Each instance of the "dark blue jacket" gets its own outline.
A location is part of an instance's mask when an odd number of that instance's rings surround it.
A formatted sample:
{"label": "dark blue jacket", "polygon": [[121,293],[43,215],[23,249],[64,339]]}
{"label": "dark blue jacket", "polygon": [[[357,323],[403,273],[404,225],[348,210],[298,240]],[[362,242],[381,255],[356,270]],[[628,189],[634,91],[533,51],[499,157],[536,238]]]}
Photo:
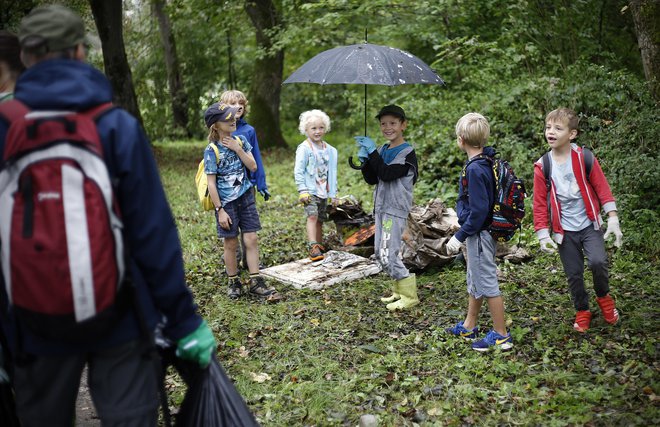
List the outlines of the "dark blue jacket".
{"label": "dark blue jacket", "polygon": [[248,171],[248,176],[252,185],[257,187],[257,191],[267,190],[266,175],[261,156],[255,129],[250,125],[241,117],[237,122],[237,128],[232,135],[243,135],[248,141],[252,147],[252,153],[257,165],[257,170],[253,172]]}
{"label": "dark blue jacket", "polygon": [[[195,330],[201,322],[185,280],[181,248],[175,223],[163,189],[150,145],[137,120],[124,110],[115,107],[101,116],[97,124],[106,162],[113,181],[125,228],[126,245],[131,256],[130,273],[137,289],[138,303],[151,330],[164,314],[168,318],[164,333],[171,339],[178,340]],[[112,100],[111,84],[101,72],[83,62],[65,59],[56,59],[41,62],[27,69],[18,80],[14,96],[33,110],[70,110],[81,111]],[[110,347],[141,337],[134,314],[130,311],[109,335],[96,341],[77,346],[41,339],[30,334],[23,327],[23,350],[28,353],[44,355],[69,353]],[[10,312],[7,316],[7,297],[3,278],[0,274],[0,294],[2,322],[10,343],[16,343],[15,324]],[[7,123],[0,119],[0,153],[4,151]]]}
{"label": "dark blue jacket", "polygon": [[[471,161],[467,161],[465,170],[466,176],[459,179],[459,191],[456,209],[459,223],[461,227],[455,235],[456,239],[463,243],[467,237],[474,235],[482,230],[487,229],[492,221],[492,209],[494,202],[494,194],[495,184],[492,163],[487,159],[481,158]],[[483,154],[491,157],[495,155],[495,150],[491,147],[484,147]],[[464,188],[464,177],[468,188]]]}

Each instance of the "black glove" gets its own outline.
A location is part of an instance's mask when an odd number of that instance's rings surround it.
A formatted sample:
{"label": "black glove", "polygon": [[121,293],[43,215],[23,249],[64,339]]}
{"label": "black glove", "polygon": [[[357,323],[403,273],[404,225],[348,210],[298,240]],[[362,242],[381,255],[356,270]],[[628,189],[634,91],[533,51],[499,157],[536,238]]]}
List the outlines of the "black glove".
{"label": "black glove", "polygon": [[261,194],[265,201],[267,201],[270,199],[271,195],[267,189],[262,189],[264,190],[259,190],[260,195]]}

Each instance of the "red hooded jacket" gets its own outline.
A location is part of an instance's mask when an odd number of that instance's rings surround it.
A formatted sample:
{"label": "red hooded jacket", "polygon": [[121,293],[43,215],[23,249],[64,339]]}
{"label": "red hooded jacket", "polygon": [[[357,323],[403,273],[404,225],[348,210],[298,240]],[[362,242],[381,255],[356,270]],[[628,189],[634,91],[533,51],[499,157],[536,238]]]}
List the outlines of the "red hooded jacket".
{"label": "red hooded jacket", "polygon": [[[600,211],[601,206],[606,213],[616,209],[615,201],[606,178],[597,160],[594,156],[594,163],[589,176],[587,178],[582,148],[571,143],[571,157],[573,171],[585,205],[587,217],[592,221],[595,229],[601,228],[602,222]],[[543,167],[542,157],[534,164],[534,184],[533,205],[534,227],[539,239],[550,236],[549,226],[552,228],[552,239],[560,245],[564,234],[560,219],[562,214],[561,206],[556,194],[555,183],[551,180],[550,198],[548,194]],[[550,210],[547,204],[550,200]]]}

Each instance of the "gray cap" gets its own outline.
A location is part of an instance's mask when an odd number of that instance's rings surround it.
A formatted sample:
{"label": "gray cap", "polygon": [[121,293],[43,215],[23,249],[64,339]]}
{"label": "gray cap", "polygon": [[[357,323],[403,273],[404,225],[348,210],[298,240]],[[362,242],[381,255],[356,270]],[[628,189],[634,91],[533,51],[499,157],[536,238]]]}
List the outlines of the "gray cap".
{"label": "gray cap", "polygon": [[65,6],[54,4],[34,8],[29,14],[22,19],[20,26],[18,35],[21,46],[25,46],[26,42],[32,38],[39,38],[45,40],[49,52],[58,51],[74,47],[79,44],[84,44],[86,40],[86,36],[84,23],[80,16]]}

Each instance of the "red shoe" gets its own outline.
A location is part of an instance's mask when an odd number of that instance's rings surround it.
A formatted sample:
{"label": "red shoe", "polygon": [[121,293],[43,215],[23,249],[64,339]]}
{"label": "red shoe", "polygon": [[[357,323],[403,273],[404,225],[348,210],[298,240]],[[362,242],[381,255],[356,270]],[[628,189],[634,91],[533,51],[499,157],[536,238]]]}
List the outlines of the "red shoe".
{"label": "red shoe", "polygon": [[599,306],[602,312],[604,318],[607,323],[612,324],[616,324],[619,319],[619,315],[618,311],[615,306],[615,302],[609,294],[603,297],[597,297],[596,299]]}
{"label": "red shoe", "polygon": [[582,311],[578,311],[576,315],[575,321],[573,327],[577,331],[583,333],[587,331],[589,328],[592,315],[589,310],[584,310]]}

